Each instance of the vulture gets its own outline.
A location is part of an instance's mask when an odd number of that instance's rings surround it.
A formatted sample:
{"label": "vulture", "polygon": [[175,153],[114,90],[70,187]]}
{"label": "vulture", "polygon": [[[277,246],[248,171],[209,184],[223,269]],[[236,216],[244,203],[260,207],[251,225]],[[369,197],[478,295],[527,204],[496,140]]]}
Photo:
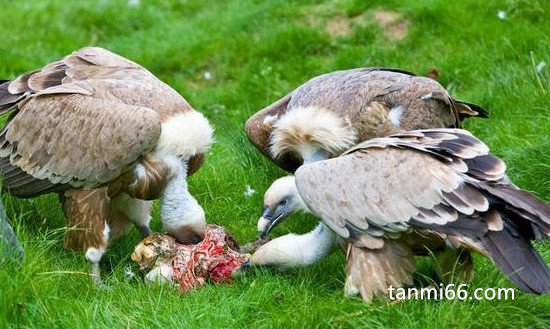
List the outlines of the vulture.
{"label": "vulture", "polygon": [[[478,106],[454,99],[437,81],[426,77],[416,76],[412,73],[392,68],[361,68],[334,72],[313,78],[286,96],[252,116],[245,124],[245,131],[252,144],[282,169],[293,172],[302,164],[335,157],[360,142],[409,130],[435,128],[459,128],[461,119],[471,116],[487,117],[487,112]],[[436,254],[439,264],[448,264],[439,270],[445,277],[454,267],[462,278],[467,279],[472,276],[472,261],[468,252],[460,248],[455,250],[447,250]],[[266,195],[263,214],[258,222],[258,229],[264,236],[287,216],[289,212],[278,213],[277,209],[284,206],[273,202],[274,199]],[[274,185],[282,184],[293,185],[294,178],[290,177]],[[319,230],[315,230],[311,234],[319,234]],[[426,253],[423,248],[419,253]]]}
{"label": "vulture", "polygon": [[471,116],[487,117],[487,112],[476,105],[456,100],[435,80],[397,69],[387,68],[360,68],[329,73],[313,78],[279,100],[250,117],[245,124],[245,132],[252,143],[261,152],[284,170],[293,172],[303,163],[337,156],[359,142],[373,138],[386,136],[402,131],[433,128],[460,128],[460,119]]}
{"label": "vulture", "polygon": [[345,290],[346,294],[360,294],[366,301],[377,295],[387,294],[390,285],[396,288],[413,283],[412,277],[415,267],[413,256],[415,248],[436,237],[452,248],[464,248],[478,252],[487,257],[521,290],[536,294],[550,294],[550,270],[531,244],[531,240],[545,238],[550,235],[550,207],[536,197],[513,184],[505,173],[506,167],[503,161],[491,154],[487,146],[468,132],[460,129],[439,128],[406,132],[362,142],[335,158],[305,164],[300,166],[293,177],[285,177],[274,184],[277,189],[268,191],[268,197],[281,199],[279,204],[285,204],[288,212],[306,210],[318,216],[322,222],[313,233],[302,235],[291,234],[274,239],[260,247],[251,257],[250,265],[272,265],[282,267],[291,267],[310,264],[321,258],[331,250],[339,238],[348,242]]}
{"label": "vulture", "polygon": [[161,221],[165,229],[182,243],[196,242],[203,238],[206,227],[204,211],[188,190],[186,179],[202,165],[205,153],[211,143],[213,130],[206,118],[190,106],[183,97],[140,65],[102,48],[86,47],[41,68],[0,84],[0,113],[11,112],[7,123],[0,132],[0,168],[4,186],[10,194],[25,199],[52,192],[58,193],[69,228],[64,242],[65,248],[83,251],[90,264],[90,276],[96,282],[100,282],[99,262],[111,241],[126,232],[134,223],[145,237],[151,232],[149,225],[152,200],[161,198]]}

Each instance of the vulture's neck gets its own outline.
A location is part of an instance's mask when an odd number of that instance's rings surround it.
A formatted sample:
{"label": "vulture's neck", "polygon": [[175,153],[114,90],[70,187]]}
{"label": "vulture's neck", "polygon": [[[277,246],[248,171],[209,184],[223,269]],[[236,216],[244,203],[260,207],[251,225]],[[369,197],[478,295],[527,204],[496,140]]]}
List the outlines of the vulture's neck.
{"label": "vulture's neck", "polygon": [[336,236],[332,230],[323,223],[321,221],[316,228],[310,232],[302,235],[296,235],[294,238],[297,247],[299,246],[301,253],[300,261],[304,263],[303,265],[309,265],[327,256],[333,249],[337,241]]}
{"label": "vulture's neck", "polygon": [[274,265],[282,269],[306,266],[312,264],[325,257],[334,249],[337,244],[337,238],[333,231],[324,224],[320,223],[315,229],[308,233],[300,235],[294,234],[284,235],[269,242],[260,248],[252,257],[262,257],[257,263]]}
{"label": "vulture's neck", "polygon": [[169,231],[176,229],[184,225],[193,225],[195,222],[204,220],[204,213],[202,208],[188,190],[188,185],[186,180],[187,176],[186,174],[187,170],[185,164],[180,161],[175,161],[172,165],[174,176],[168,182],[164,190],[160,209],[163,226]]}
{"label": "vulture's neck", "polygon": [[300,151],[304,164],[305,164],[318,161],[326,160],[327,158],[325,153],[323,149],[317,148],[310,148],[312,149],[302,150]]}

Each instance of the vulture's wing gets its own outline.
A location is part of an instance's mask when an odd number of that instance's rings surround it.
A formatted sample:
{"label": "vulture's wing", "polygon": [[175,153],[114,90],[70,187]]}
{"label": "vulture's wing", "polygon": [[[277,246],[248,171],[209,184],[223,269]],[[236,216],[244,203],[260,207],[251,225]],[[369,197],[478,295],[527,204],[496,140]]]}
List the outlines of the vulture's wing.
{"label": "vulture's wing", "polygon": [[[63,93],[35,96],[19,104],[19,110],[0,133],[0,169],[4,176],[4,184],[14,195],[28,197],[48,191],[53,191],[67,183],[75,187],[84,186],[93,186],[110,181],[122,173],[126,168],[140,157],[154,148],[160,135],[160,125],[158,113],[150,109],[102,99],[80,93],[67,94]],[[67,89],[71,86],[62,86]]]}
{"label": "vulture's wing", "polygon": [[[0,169],[4,177],[5,186],[15,195],[29,197],[42,193],[64,189],[67,183],[73,186],[96,185],[110,180],[122,172],[127,165],[137,160],[140,156],[154,148],[160,134],[161,124],[175,115],[193,110],[178,93],[139,65],[107,50],[95,47],[85,47],[38,70],[24,74],[11,81],[3,81],[0,85],[0,114],[13,109],[10,121],[0,134]],[[196,170],[202,162],[202,153],[190,160],[190,171]]]}
{"label": "vulture's wing", "polygon": [[[464,183],[464,174],[468,169],[467,165],[459,156],[473,158],[485,156],[489,153],[487,147],[464,131],[441,130],[437,132],[413,132],[390,138],[381,138],[362,143],[353,148],[341,157],[302,166],[296,173],[296,182],[298,189],[306,204],[336,232],[342,237],[354,240],[366,234],[373,236],[380,236],[387,232],[400,232],[417,223],[442,225],[453,225],[459,217],[459,213],[472,214],[476,211],[487,211],[489,203],[482,193]],[[441,148],[446,144],[455,149],[456,161],[450,164],[440,160],[435,152],[427,147]],[[490,163],[496,167],[494,175],[498,178],[503,175],[504,165],[500,162]],[[476,221],[471,222],[477,228]]]}
{"label": "vulture's wing", "polygon": [[339,158],[308,164],[299,168],[296,173],[296,185],[307,206],[338,234],[360,246],[376,245],[372,240],[377,237],[388,236],[405,231],[410,227],[427,229],[456,237],[466,245],[487,255],[520,288],[528,292],[541,293],[550,293],[550,272],[544,262],[529,243],[538,230],[550,236],[550,208],[541,201],[511,185],[505,174],[505,165],[501,160],[491,155],[487,147],[465,130],[435,129],[400,134],[392,137],[376,139],[357,145]]}
{"label": "vulture's wing", "polygon": [[7,81],[0,84],[0,111],[4,112],[22,104],[27,100],[35,96],[53,94],[67,94],[78,93],[125,104],[149,108],[158,112],[162,119],[176,112],[192,110],[188,103],[177,92],[157,78],[151,73],[137,64],[105,49],[94,47],[88,47],[77,50],[73,53],[38,70],[24,74],[11,81]]}
{"label": "vulture's wing", "polygon": [[429,128],[460,127],[460,120],[470,116],[476,116],[487,117],[487,112],[478,106],[454,99],[443,86],[433,79],[416,75],[412,73],[400,70],[388,68],[362,68],[343,71],[338,71],[323,75],[310,80],[295,91],[292,95],[292,100],[289,104],[289,108],[300,106],[318,106],[327,108],[339,114],[348,116],[361,132],[361,117],[365,115],[364,111],[372,101],[384,102],[390,109],[395,109],[395,119],[403,130],[412,130]]}

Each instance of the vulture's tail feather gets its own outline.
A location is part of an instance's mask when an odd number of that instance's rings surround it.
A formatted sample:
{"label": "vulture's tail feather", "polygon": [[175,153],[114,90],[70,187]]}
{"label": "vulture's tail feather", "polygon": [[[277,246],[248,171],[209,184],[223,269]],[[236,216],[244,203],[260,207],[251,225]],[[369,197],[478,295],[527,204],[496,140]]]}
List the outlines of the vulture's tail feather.
{"label": "vulture's tail feather", "polygon": [[490,231],[480,239],[489,254],[488,255],[499,269],[504,272],[511,281],[520,289],[527,292],[537,294],[550,294],[550,270],[541,257],[529,242],[528,238],[525,237],[511,221],[505,220],[503,229],[498,231]]}

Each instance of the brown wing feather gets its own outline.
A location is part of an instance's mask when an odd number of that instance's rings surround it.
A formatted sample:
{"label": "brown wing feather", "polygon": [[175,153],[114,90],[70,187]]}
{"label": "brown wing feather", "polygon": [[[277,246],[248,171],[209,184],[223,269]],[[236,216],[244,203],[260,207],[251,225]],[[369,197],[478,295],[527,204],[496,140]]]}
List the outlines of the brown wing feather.
{"label": "brown wing feather", "polygon": [[[376,139],[359,144],[341,157],[302,166],[296,173],[296,181],[298,189],[307,205],[323,219],[332,228],[344,238],[354,238],[364,234],[379,235],[388,232],[406,231],[412,219],[425,225],[443,225],[457,220],[460,214],[471,215],[475,212],[482,212],[488,209],[488,201],[481,191],[465,184],[470,169],[480,171],[491,169],[494,177],[503,176],[504,167],[499,160],[478,162],[471,159],[488,155],[488,148],[468,133],[461,130],[441,129],[405,133],[389,138]],[[462,161],[464,165],[456,165],[457,161]]]}
{"label": "brown wing feather", "polygon": [[[38,70],[24,74],[13,80],[0,84],[0,112],[15,108],[8,124],[0,134],[0,162],[6,185],[16,195],[26,197],[56,190],[68,183],[77,186],[84,184],[92,186],[112,179],[128,165],[153,148],[159,136],[161,123],[176,114],[192,110],[191,106],[174,90],[159,80],[152,74],[135,63],[101,48],[85,47]],[[200,159],[195,159],[189,166],[192,172],[202,165]]]}
{"label": "brown wing feather", "polygon": [[504,174],[505,167],[501,160],[489,154],[488,147],[463,130],[437,129],[404,133],[393,137],[374,140],[360,144],[339,158],[303,165],[296,173],[296,183],[300,194],[305,202],[324,222],[341,236],[361,247],[361,235],[375,235],[406,231],[408,227],[427,229],[434,233],[458,241],[460,245],[479,251],[490,258],[519,288],[532,293],[550,293],[550,270],[528,241],[540,235],[550,236],[550,207],[532,195],[515,187]]}
{"label": "brown wing feather", "polygon": [[107,50],[96,47],[85,47],[57,61],[50,63],[41,69],[24,74],[13,80],[0,84],[0,111],[7,110],[19,104],[20,106],[35,95],[79,93],[85,95],[93,95],[98,98],[136,106],[147,107],[159,113],[162,121],[175,113],[192,110],[191,106],[174,90],[139,65]]}
{"label": "brown wing feather", "polygon": [[285,113],[291,97],[290,95],[286,95],[286,96],[267,107],[259,111],[247,120],[245,124],[245,131],[248,138],[255,147],[263,154],[285,170],[292,172],[298,168],[302,161],[300,160],[288,155],[277,158],[274,158],[271,153],[269,148],[270,144],[270,136],[273,129],[273,121]]}
{"label": "brown wing feather", "polygon": [[[9,160],[9,166],[4,159],[4,183],[15,195],[28,196],[36,194],[36,180],[40,181],[40,190],[49,189],[44,182],[49,181],[51,185],[68,184],[75,186],[94,186],[111,180],[122,173],[127,166],[138,160],[140,156],[153,149],[160,135],[160,125],[157,113],[149,109],[117,103],[82,95],[73,94],[69,96],[63,95],[53,95],[36,97],[27,102],[0,133],[0,156]],[[9,170],[11,166],[21,170]],[[28,184],[29,190],[25,191]]]}

